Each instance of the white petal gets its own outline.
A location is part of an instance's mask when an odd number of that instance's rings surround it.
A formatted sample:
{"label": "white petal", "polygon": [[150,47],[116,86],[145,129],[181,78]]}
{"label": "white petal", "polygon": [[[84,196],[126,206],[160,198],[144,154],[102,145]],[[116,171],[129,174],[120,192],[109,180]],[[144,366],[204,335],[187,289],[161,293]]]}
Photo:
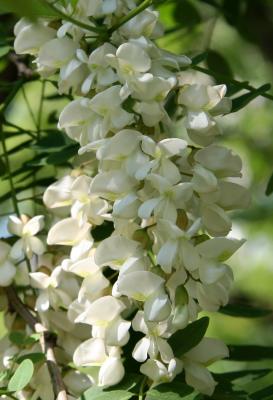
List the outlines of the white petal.
{"label": "white petal", "polygon": [[105,341],[108,346],[123,346],[128,342],[129,338],[129,330],[131,325],[130,321],[123,320],[122,318],[117,318],[106,328],[105,335]]}
{"label": "white petal", "polygon": [[3,241],[0,240],[0,264],[1,264],[7,259],[11,249],[11,246]]}
{"label": "white petal", "polygon": [[145,50],[135,44],[131,43],[123,43],[118,49],[116,55],[118,57],[121,68],[125,70],[130,69],[137,72],[147,72],[151,65],[151,61]]}
{"label": "white petal", "polygon": [[199,244],[195,247],[198,252],[202,256],[206,258],[216,259],[219,261],[224,261],[231,257],[245,242],[245,240],[240,240],[231,238],[217,237],[219,238],[214,238],[203,242]]}
{"label": "white petal", "polygon": [[133,358],[139,362],[143,362],[147,359],[148,355],[148,351],[150,346],[150,339],[146,337],[144,337],[139,341],[137,342],[132,353]]}
{"label": "white petal", "polygon": [[33,272],[35,273],[30,273],[29,275],[31,279],[31,286],[38,289],[47,289],[50,284],[51,279],[50,276],[46,275],[45,273],[39,272]]}
{"label": "white petal", "polygon": [[169,240],[162,246],[158,254],[157,255],[157,262],[162,268],[166,273],[170,273],[175,260],[175,257],[177,253],[178,243],[177,241],[173,241]]}
{"label": "white petal", "polygon": [[109,265],[113,268],[118,268],[130,257],[138,254],[139,252],[140,246],[138,242],[128,239],[125,237],[120,235],[116,235],[108,238],[102,241],[97,248],[95,255],[95,262],[101,266],[105,265]]}
{"label": "white petal", "polygon": [[200,364],[199,364],[192,362],[187,361],[187,363],[185,363],[185,379],[187,384],[193,387],[198,391],[209,396],[213,394],[216,384],[211,374],[205,367]]}
{"label": "white petal", "polygon": [[104,340],[97,338],[87,340],[80,344],[74,353],[73,357],[73,361],[76,366],[101,365],[104,363],[107,358],[106,353]]}
{"label": "white petal", "polygon": [[31,249],[34,254],[41,255],[45,252],[46,248],[43,242],[39,238],[35,237],[30,237],[29,240],[29,245]]}
{"label": "white petal", "polygon": [[145,320],[148,321],[159,322],[164,320],[168,318],[171,312],[171,304],[169,299],[167,295],[163,292],[159,292],[148,298],[144,305],[144,310]]}
{"label": "white petal", "polygon": [[56,223],[50,230],[48,234],[47,243],[50,245],[56,244],[63,245],[72,246],[78,243],[82,240],[87,237],[91,226],[89,223],[80,224],[78,220],[73,218],[66,218]]}
{"label": "white petal", "polygon": [[2,264],[0,266],[0,287],[3,286],[3,287],[8,286],[11,284],[14,277],[16,273],[16,269],[12,262],[8,260],[7,260]]}
{"label": "white petal", "polygon": [[50,208],[63,207],[71,204],[72,201],[71,196],[71,187],[74,180],[74,178],[68,175],[67,175],[47,188],[43,196],[43,202],[45,203],[46,207]]}
{"label": "white petal", "polygon": [[23,228],[23,223],[21,219],[16,216],[12,216],[14,215],[10,216],[9,215],[8,228],[9,232],[17,236],[22,236]]}
{"label": "white petal", "polygon": [[147,271],[134,271],[136,272],[131,272],[121,275],[118,280],[118,289],[120,293],[139,301],[144,301],[165,282],[161,277],[151,272]]}
{"label": "white petal", "polygon": [[103,326],[107,326],[108,323],[113,320],[122,312],[125,307],[122,302],[111,296],[105,296],[96,300],[89,306],[85,312],[76,319],[76,322],[82,322],[87,324]]}
{"label": "white petal", "polygon": [[159,198],[154,198],[147,200],[139,207],[138,212],[138,216],[143,219],[147,219],[151,217],[153,211],[156,206],[160,202],[160,198],[158,197]]}
{"label": "white petal", "polygon": [[124,376],[125,372],[122,362],[119,358],[114,357],[110,357],[105,362],[100,369],[98,378],[98,382],[99,386],[111,386],[116,384],[120,382]]}
{"label": "white petal", "polygon": [[213,338],[204,337],[199,343],[199,344],[183,355],[188,358],[192,361],[203,364],[208,365],[218,360],[228,357],[229,353],[228,347],[220,340]]}

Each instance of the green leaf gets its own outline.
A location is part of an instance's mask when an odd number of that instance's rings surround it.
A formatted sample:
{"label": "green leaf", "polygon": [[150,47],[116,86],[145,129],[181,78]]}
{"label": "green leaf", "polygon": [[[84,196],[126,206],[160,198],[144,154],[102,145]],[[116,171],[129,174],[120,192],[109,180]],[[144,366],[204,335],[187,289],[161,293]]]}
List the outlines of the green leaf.
{"label": "green leaf", "polygon": [[231,68],[229,64],[225,58],[220,53],[213,50],[209,50],[207,56],[207,64],[208,68],[212,70],[229,78],[233,78],[233,73]]}
{"label": "green leaf", "polygon": [[218,382],[225,382],[225,381],[229,383],[240,378],[244,378],[248,376],[252,378],[254,380],[262,377],[266,375],[271,372],[271,369],[245,369],[243,370],[226,372],[222,373],[217,373],[213,374],[214,379]]}
{"label": "green leaf", "polygon": [[11,46],[3,46],[1,47],[0,48],[0,58],[6,56],[9,52],[11,50]]}
{"label": "green leaf", "polygon": [[4,176],[6,174],[7,168],[6,170],[6,165],[2,159],[1,157],[0,160],[0,176]]}
{"label": "green leaf", "polygon": [[182,330],[178,331],[172,335],[168,342],[171,346],[176,356],[179,357],[194,347],[197,346],[204,336],[208,327],[209,323],[209,317],[204,317],[193,322],[186,327]]}
{"label": "green leaf", "polygon": [[45,17],[55,17],[59,14],[53,10],[47,3],[46,1],[42,0],[0,0],[0,12],[4,12],[9,13],[9,12],[14,13],[20,16],[33,18],[37,18],[42,16]]}
{"label": "green leaf", "polygon": [[257,97],[266,92],[271,88],[271,85],[269,84],[264,84],[266,85],[262,85],[261,87],[251,91],[252,92],[247,93],[236,98],[232,100],[232,108],[231,113],[234,112],[236,112],[243,108],[249,103]]}
{"label": "green leaf", "polygon": [[14,392],[19,391],[26,387],[30,381],[33,375],[34,369],[33,363],[30,359],[25,359],[19,366],[10,380],[8,386],[8,390]]}
{"label": "green leaf", "polygon": [[193,66],[194,65],[196,65],[204,61],[204,59],[205,61],[208,55],[208,53],[206,50],[205,52],[197,54],[197,55],[191,58]]}
{"label": "green leaf", "polygon": [[49,155],[46,160],[47,164],[58,165],[66,163],[69,159],[78,154],[78,145],[71,145],[69,146],[64,148],[60,150]]}
{"label": "green leaf", "polygon": [[31,139],[29,140],[27,140],[23,142],[18,145],[15,146],[9,150],[7,152],[8,155],[14,154],[20,151],[20,150],[24,150],[29,148],[32,146],[30,146],[33,142],[33,140]]}
{"label": "green leaf", "polygon": [[25,332],[21,331],[14,331],[9,334],[9,340],[14,344],[18,346],[19,346],[23,345],[26,338]]}
{"label": "green leaf", "polygon": [[9,374],[9,372],[7,369],[0,372],[0,382],[1,382],[7,378]]}
{"label": "green leaf", "polygon": [[44,353],[38,352],[34,352],[36,353],[31,353],[25,354],[19,357],[18,356],[17,363],[21,363],[23,361],[27,359],[31,360],[34,364],[45,360],[45,356]]}
{"label": "green leaf", "polygon": [[273,192],[273,174],[272,174],[268,182],[266,190],[266,195],[268,196],[272,194]]}
{"label": "green leaf", "polygon": [[186,0],[181,0],[176,3],[175,9],[174,7],[173,17],[176,22],[180,24],[183,28],[187,27],[188,28],[193,28],[194,26],[199,24],[202,20],[200,15],[197,9],[190,1]]}
{"label": "green leaf", "polygon": [[149,390],[146,395],[146,400],[178,400],[188,395],[193,392],[193,388],[190,387],[184,383],[176,381],[175,382],[173,381],[174,382],[163,384],[161,384]]}
{"label": "green leaf", "polygon": [[253,393],[248,397],[253,400],[269,400],[273,398],[273,384],[267,387],[257,391]]}
{"label": "green leaf", "polygon": [[260,346],[252,345],[229,345],[230,354],[229,359],[239,361],[253,361],[269,359],[273,359],[273,347]]}
{"label": "green leaf", "polygon": [[78,400],[127,400],[133,397],[135,394],[124,390],[105,390],[105,392],[102,388],[96,387],[92,387],[86,391]]}
{"label": "green leaf", "polygon": [[254,318],[260,317],[264,317],[269,315],[272,314],[272,310],[255,307],[250,305],[242,304],[229,304],[225,306],[220,308],[219,311],[224,314],[227,315],[235,317]]}
{"label": "green leaf", "polygon": [[[18,193],[19,193],[25,190],[29,189],[33,187],[37,187],[41,186],[42,187],[46,187],[55,182],[55,181],[54,177],[50,177],[46,178],[38,179],[35,181],[30,182],[25,185],[20,186],[15,188],[15,192]],[[0,197],[0,203],[1,203],[9,199],[10,199],[10,192],[8,192],[6,193]]]}
{"label": "green leaf", "polygon": [[114,386],[112,386],[112,390],[132,391],[135,393],[138,388],[140,384],[143,379],[143,375],[133,373],[129,373],[127,371],[122,381],[118,384]]}

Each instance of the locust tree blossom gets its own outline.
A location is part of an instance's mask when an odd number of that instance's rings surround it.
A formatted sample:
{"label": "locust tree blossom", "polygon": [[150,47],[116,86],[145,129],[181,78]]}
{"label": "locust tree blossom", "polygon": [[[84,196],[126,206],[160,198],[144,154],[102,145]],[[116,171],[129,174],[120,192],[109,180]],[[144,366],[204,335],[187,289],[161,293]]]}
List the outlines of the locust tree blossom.
{"label": "locust tree blossom", "polygon": [[[228,211],[249,206],[248,191],[239,184],[242,166],[240,157],[216,142],[220,132],[216,120],[230,111],[231,101],[226,98],[226,85],[208,85],[182,78],[188,74],[180,68],[190,68],[191,60],[183,55],[177,56],[159,48],[154,40],[164,33],[158,19],[158,12],[149,7],[116,28],[116,24],[138,6],[134,0],[79,0],[55,5],[63,12],[94,28],[102,25],[110,30],[97,41],[87,30],[70,21],[41,19],[35,22],[22,19],[15,26],[15,51],[19,54],[32,54],[39,74],[49,77],[57,74],[58,92],[76,95],[60,112],[58,127],[79,144],[79,153],[94,163],[91,170],[86,169],[84,164],[66,171],[66,175],[48,187],[43,196],[44,204],[51,213],[51,222],[47,222],[47,246],[36,236],[44,227],[43,217],[10,217],[9,232],[20,238],[12,247],[0,242],[0,286],[10,286],[16,272],[13,260],[20,261],[26,257],[37,264],[30,273],[24,269],[25,281],[38,293],[33,306],[46,326],[57,333],[61,362],[69,368],[65,372],[65,382],[75,399],[90,385],[108,387],[120,382],[126,374],[123,358],[132,357],[139,365],[140,373],[148,377],[151,386],[185,377],[186,383],[204,395],[212,395],[216,383],[206,367],[212,362],[228,355],[226,346],[214,339],[204,337],[181,357],[171,345],[172,336],[184,330],[190,324],[194,325],[201,311],[216,311],[227,302],[234,275],[226,261],[244,242],[226,237],[232,227]],[[36,371],[31,384],[32,396],[44,398],[43,389],[48,383],[47,377],[40,381],[41,368]],[[181,114],[188,137],[174,137],[173,124]],[[178,112],[169,116],[168,103],[172,95],[177,100]],[[18,350],[10,347],[12,355]],[[49,399],[53,394],[45,391]],[[141,338],[135,339],[136,332]]]}
{"label": "locust tree blossom", "polygon": [[44,217],[40,215],[41,216],[36,216],[30,219],[26,216],[22,214],[21,218],[14,216],[10,216],[9,219],[8,228],[10,233],[16,236],[19,236],[20,238],[13,246],[11,250],[11,256],[16,259],[20,259],[25,256],[30,259],[33,254],[39,255],[44,253],[45,249],[45,245],[40,239],[36,237],[37,233],[43,229],[44,225]]}

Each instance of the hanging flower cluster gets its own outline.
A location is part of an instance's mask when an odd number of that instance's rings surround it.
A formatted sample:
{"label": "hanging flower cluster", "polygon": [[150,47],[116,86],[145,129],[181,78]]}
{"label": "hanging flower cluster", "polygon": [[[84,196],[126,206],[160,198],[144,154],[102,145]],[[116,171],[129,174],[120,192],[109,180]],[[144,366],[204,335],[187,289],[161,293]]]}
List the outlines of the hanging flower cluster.
{"label": "hanging flower cluster", "polygon": [[[191,60],[185,56],[177,56],[159,48],[154,41],[163,34],[157,11],[147,8],[123,24],[117,23],[136,8],[134,0],[79,0],[60,9],[83,23],[96,27],[102,22],[109,32],[109,36],[95,35],[71,22],[47,19],[34,22],[22,19],[15,26],[15,49],[18,54],[33,54],[38,71],[43,77],[58,76],[59,93],[72,93],[75,99],[65,106],[59,118],[59,128],[80,145],[79,153],[83,158],[83,164],[47,188],[44,194],[44,205],[53,212],[54,221],[47,235],[47,248],[36,235],[43,227],[43,216],[37,216],[29,220],[26,216],[10,218],[9,230],[20,239],[11,247],[1,242],[0,271],[0,284],[7,287],[14,279],[26,281],[37,293],[35,308],[44,324],[58,334],[58,344],[61,348],[60,360],[74,366],[63,378],[73,398],[89,385],[110,386],[119,383],[125,375],[124,359],[131,358],[139,363],[140,372],[147,377],[150,385],[171,381],[183,371],[187,383],[200,392],[209,395],[213,393],[216,383],[207,368],[210,362],[228,356],[228,348],[217,339],[205,338],[181,356],[177,356],[172,348],[170,338],[198,318],[200,311],[216,311],[227,303],[233,277],[231,269],[225,262],[244,242],[227,236],[231,229],[230,210],[246,207],[249,201],[247,190],[231,179],[240,177],[242,165],[239,156],[215,142],[220,134],[216,117],[230,112],[231,102],[226,96],[226,85],[207,85],[189,79],[181,69],[190,66]],[[188,134],[187,140],[173,137],[173,122],[167,112],[170,99],[176,99],[175,119],[182,118]],[[14,264],[22,260],[23,254],[30,260],[31,272],[21,263],[17,273]],[[125,352],[135,331],[139,338],[129,355]],[[34,382],[32,389],[45,399],[40,386]]]}

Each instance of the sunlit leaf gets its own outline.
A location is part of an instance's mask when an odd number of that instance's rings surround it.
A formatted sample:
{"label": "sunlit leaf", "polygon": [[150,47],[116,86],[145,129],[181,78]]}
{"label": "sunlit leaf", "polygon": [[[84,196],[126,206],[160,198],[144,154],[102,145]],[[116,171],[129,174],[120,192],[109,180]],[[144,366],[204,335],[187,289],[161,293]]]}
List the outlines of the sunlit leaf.
{"label": "sunlit leaf", "polygon": [[14,374],[11,378],[8,384],[8,390],[14,392],[19,391],[26,387],[30,381],[32,377],[34,371],[34,367],[32,361],[28,359],[25,359],[19,366],[16,370]]}
{"label": "sunlit leaf", "polygon": [[193,392],[193,388],[190,387],[182,382],[174,381],[176,382],[165,383],[167,384],[161,384],[149,390],[146,395],[146,399],[149,400],[178,400],[185,397],[186,396]]}

